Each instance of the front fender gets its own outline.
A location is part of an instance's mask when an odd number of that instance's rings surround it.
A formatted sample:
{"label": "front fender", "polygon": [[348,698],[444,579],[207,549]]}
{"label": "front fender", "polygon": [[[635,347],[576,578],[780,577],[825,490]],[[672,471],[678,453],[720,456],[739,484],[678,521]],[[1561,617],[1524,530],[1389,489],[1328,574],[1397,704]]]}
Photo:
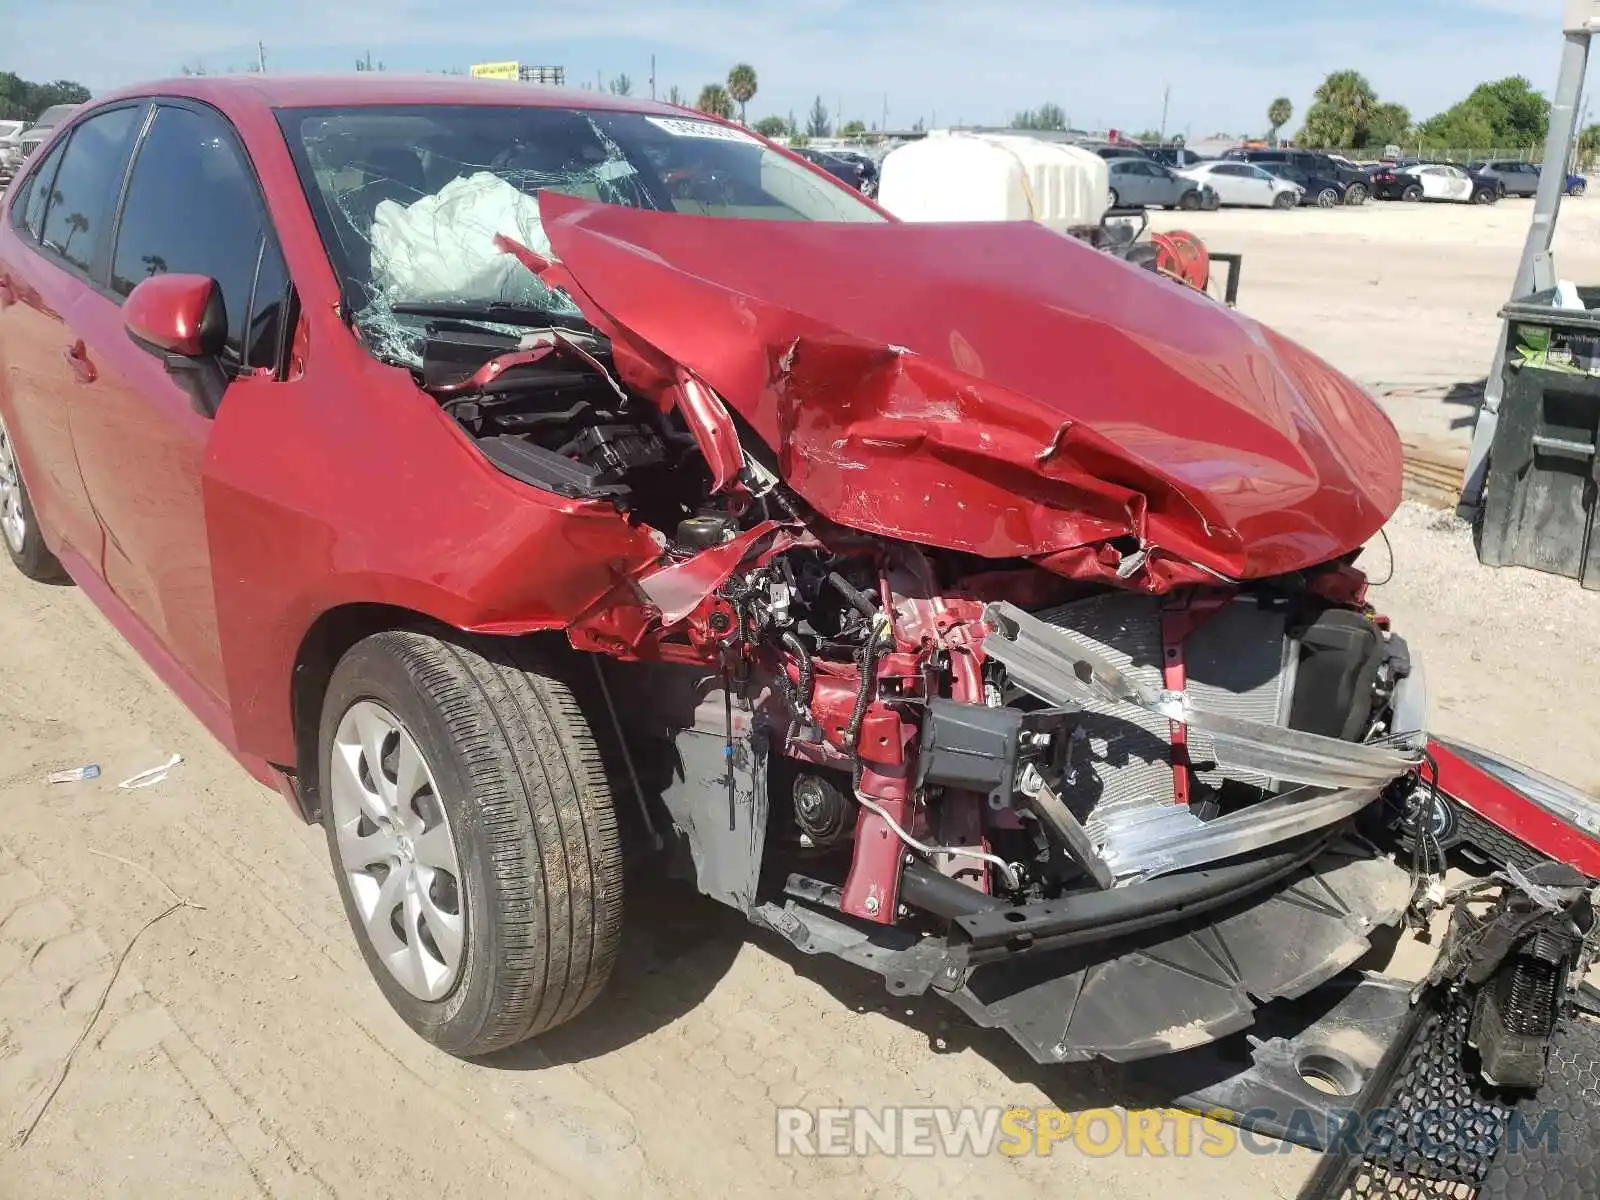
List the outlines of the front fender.
{"label": "front fender", "polygon": [[[301,379],[266,388],[238,389],[226,399],[207,446],[203,491],[228,703],[239,749],[282,764],[296,761],[290,685],[299,648],[318,617],[340,606],[365,603],[406,609],[458,628],[514,633],[567,626],[659,556],[647,530],[630,526],[609,504],[565,500],[510,479],[488,464],[459,427],[401,371],[371,361],[340,329],[323,338],[324,372],[311,367]],[[355,387],[330,388],[329,379],[358,381]]]}

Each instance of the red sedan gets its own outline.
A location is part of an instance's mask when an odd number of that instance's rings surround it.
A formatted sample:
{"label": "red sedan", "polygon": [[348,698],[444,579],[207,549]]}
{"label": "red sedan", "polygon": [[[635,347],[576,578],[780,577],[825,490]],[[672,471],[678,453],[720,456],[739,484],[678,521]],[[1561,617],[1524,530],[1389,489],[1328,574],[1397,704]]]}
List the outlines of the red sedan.
{"label": "red sedan", "polygon": [[[1304,350],[1202,296],[1034,224],[902,224],[813,166],[734,125],[652,102],[478,81],[254,76],[155,83],[87,103],[52,135],[8,192],[0,225],[0,523],[9,557],[31,578],[69,575],[242,763],[325,828],[346,910],[375,979],[413,1028],[455,1054],[481,1054],[562,1023],[595,999],[618,952],[626,858],[643,870],[682,864],[703,890],[811,953],[837,953],[910,995],[934,986],[982,1023],[1006,1028],[1041,1060],[1155,1054],[1239,1028],[1260,999],[1306,989],[1404,906],[1406,874],[1342,834],[1407,786],[1420,757],[1420,678],[1402,641],[1367,606],[1355,556],[1399,501],[1400,453],[1394,430],[1362,391]],[[1315,905],[1284,898],[1310,875],[1322,890]]]}

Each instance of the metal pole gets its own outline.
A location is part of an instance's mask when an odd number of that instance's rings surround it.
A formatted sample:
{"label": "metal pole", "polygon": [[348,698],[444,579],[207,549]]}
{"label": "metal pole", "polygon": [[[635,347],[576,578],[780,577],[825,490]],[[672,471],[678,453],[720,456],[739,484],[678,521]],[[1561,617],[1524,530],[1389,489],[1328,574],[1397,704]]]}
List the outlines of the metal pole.
{"label": "metal pole", "polygon": [[650,60],[650,93],[652,101],[656,99],[656,56],[652,54]]}
{"label": "metal pole", "polygon": [[1164,89],[1163,103],[1159,138],[1160,144],[1165,144],[1166,139],[1165,134],[1168,116],[1168,110],[1170,98],[1170,85],[1167,85]]}
{"label": "metal pole", "polygon": [[[1554,287],[1556,279],[1552,249],[1555,226],[1565,185],[1564,164],[1573,141],[1592,35],[1587,28],[1565,31],[1559,74],[1551,108],[1544,163],[1548,169],[1542,171],[1534,205],[1534,212],[1510,297],[1514,301]],[[1502,398],[1510,322],[1503,321],[1486,384],[1483,404],[1477,418],[1457,510],[1462,519],[1475,519],[1482,496]]]}
{"label": "metal pole", "polygon": [[265,63],[264,44],[262,41],[258,41],[258,72],[265,73]]}

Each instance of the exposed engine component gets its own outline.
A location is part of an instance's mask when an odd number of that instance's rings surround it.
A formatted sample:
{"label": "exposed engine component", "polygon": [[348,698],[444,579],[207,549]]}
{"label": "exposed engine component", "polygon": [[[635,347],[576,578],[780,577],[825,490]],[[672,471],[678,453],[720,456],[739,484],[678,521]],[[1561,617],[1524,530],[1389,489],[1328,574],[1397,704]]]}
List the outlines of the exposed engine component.
{"label": "exposed engine component", "polygon": [[792,789],[793,815],[804,845],[819,848],[834,846],[848,839],[853,831],[855,820],[855,807],[833,781],[816,772],[802,772],[796,776]]}

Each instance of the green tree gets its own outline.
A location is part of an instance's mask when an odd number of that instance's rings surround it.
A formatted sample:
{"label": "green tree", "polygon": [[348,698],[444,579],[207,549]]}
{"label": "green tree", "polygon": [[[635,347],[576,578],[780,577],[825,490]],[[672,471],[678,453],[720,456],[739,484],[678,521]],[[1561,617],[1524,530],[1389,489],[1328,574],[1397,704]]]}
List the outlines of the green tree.
{"label": "green tree", "polygon": [[1357,144],[1358,148],[1381,147],[1392,144],[1399,145],[1409,140],[1411,131],[1410,111],[1402,105],[1395,103],[1381,103],[1374,108],[1368,122],[1364,140]]}
{"label": "green tree", "polygon": [[1045,131],[1066,129],[1068,124],[1064,111],[1060,106],[1052,102],[1046,102],[1037,109],[1025,110],[1014,115],[1010,123],[1012,129]]}
{"label": "green tree", "polygon": [[859,120],[852,120],[842,125],[839,130],[839,137],[862,137],[868,132],[865,123]]}
{"label": "green tree", "polygon": [[1268,137],[1269,142],[1276,144],[1278,140],[1279,132],[1293,117],[1293,107],[1289,98],[1280,96],[1270,103],[1267,112],[1270,129]]}
{"label": "green tree", "polygon": [[1591,124],[1584,128],[1578,136],[1578,159],[1581,167],[1594,163],[1596,159],[1600,157],[1600,124]]}
{"label": "green tree", "polygon": [[807,121],[806,132],[809,137],[814,138],[831,136],[832,126],[829,112],[819,94],[815,99]]}
{"label": "green tree", "polygon": [[755,69],[747,63],[739,63],[730,70],[727,81],[727,90],[732,99],[739,104],[739,119],[742,125],[746,119],[746,105],[756,95],[758,88],[758,81]]}
{"label": "green tree", "polygon": [[57,104],[76,104],[85,102],[91,97],[88,88],[70,80],[59,80],[49,83],[38,83],[24,79],[12,72],[0,72],[0,119],[32,121],[45,109]]}
{"label": "green tree", "polygon": [[714,83],[703,86],[694,107],[701,112],[727,119],[732,117],[733,110],[732,101],[726,89],[721,84]]}
{"label": "green tree", "polygon": [[631,96],[633,84],[631,78],[625,73],[621,73],[609,82],[608,89],[612,94],[624,97]]}
{"label": "green tree", "polygon": [[1541,143],[1548,131],[1550,102],[1523,77],[1515,76],[1480,85],[1464,100],[1425,122],[1417,130],[1419,138],[1427,145],[1456,148],[1530,147]]}
{"label": "green tree", "polygon": [[1303,127],[1296,140],[1304,145],[1335,148],[1358,147],[1365,144],[1369,122],[1379,102],[1370,84],[1361,73],[1353,70],[1342,70],[1331,73],[1317,89]]}
{"label": "green tree", "polygon": [[1140,132],[1134,135],[1134,140],[1143,143],[1159,143],[1161,140],[1161,134],[1159,130],[1152,128]]}
{"label": "green tree", "polygon": [[780,116],[770,115],[757,121],[754,126],[755,131],[767,138],[774,139],[788,136],[791,132],[788,120]]}

